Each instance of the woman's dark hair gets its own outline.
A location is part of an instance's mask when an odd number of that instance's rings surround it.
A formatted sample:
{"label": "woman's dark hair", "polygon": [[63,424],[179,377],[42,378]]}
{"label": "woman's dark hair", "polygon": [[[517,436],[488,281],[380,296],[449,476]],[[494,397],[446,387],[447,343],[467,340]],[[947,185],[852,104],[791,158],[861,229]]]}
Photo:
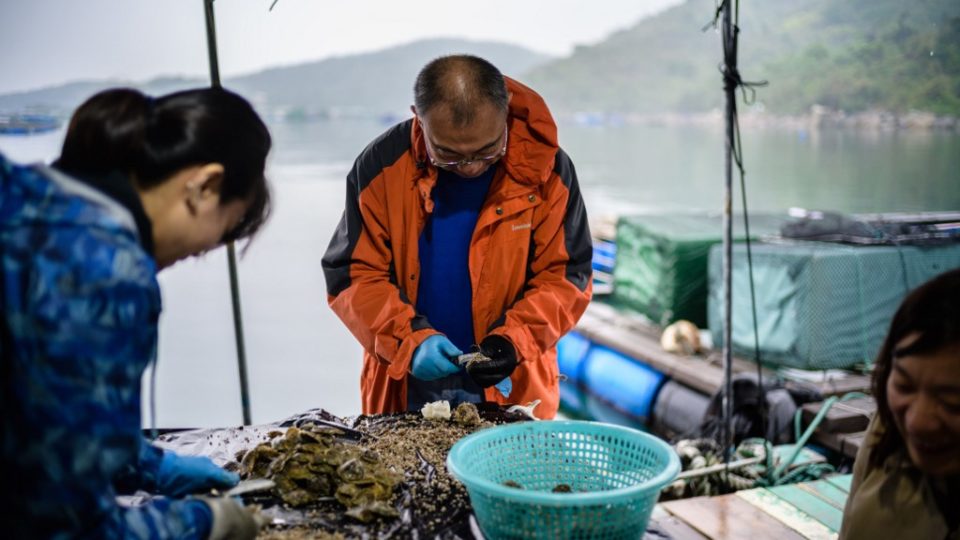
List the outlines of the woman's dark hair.
{"label": "woman's dark hair", "polygon": [[486,60],[472,55],[451,55],[437,58],[427,64],[419,73],[414,84],[414,103],[418,114],[425,115],[438,104],[447,104],[453,114],[453,122],[459,125],[466,125],[472,122],[477,106],[485,102],[490,103],[505,113],[508,109],[508,93],[503,75],[495,66]]}
{"label": "woman's dark hair", "polygon": [[[904,446],[903,438],[896,426],[889,405],[886,387],[895,358],[907,355],[927,355],[952,347],[960,347],[960,267],[942,274],[920,286],[909,294],[902,303],[891,321],[890,328],[876,360],[873,373],[872,387],[881,421],[885,429],[871,456],[871,462],[878,467],[891,455]],[[897,344],[914,332],[920,336],[907,347],[897,348]]]}
{"label": "woman's dark hair", "polygon": [[134,89],[110,89],[92,96],[78,108],[70,120],[60,157],[53,163],[59,170],[79,176],[104,175],[116,171],[131,175],[139,188],[147,189],[160,184],[184,167],[218,162],[225,170],[219,198],[221,206],[237,199],[249,202],[249,208],[243,219],[223,240],[228,241],[251,236],[263,225],[270,211],[270,195],[264,175],[266,157],[271,147],[271,137],[265,125],[249,103],[237,94],[224,89],[205,88],[181,91],[153,99]]}

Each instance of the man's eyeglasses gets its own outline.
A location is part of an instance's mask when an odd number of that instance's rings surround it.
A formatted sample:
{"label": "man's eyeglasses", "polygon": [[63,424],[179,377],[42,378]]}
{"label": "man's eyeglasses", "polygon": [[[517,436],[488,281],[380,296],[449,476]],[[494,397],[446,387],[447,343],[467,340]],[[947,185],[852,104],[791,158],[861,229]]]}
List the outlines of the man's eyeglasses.
{"label": "man's eyeglasses", "polygon": [[[503,136],[503,143],[500,149],[496,152],[490,155],[483,157],[475,157],[467,159],[453,160],[444,160],[435,158],[435,151],[426,136],[425,139],[429,159],[432,165],[439,168],[450,169],[465,167],[469,166],[475,163],[489,164],[501,158],[506,153],[508,138],[508,131],[505,125]],[[437,156],[441,158],[445,156]]]}

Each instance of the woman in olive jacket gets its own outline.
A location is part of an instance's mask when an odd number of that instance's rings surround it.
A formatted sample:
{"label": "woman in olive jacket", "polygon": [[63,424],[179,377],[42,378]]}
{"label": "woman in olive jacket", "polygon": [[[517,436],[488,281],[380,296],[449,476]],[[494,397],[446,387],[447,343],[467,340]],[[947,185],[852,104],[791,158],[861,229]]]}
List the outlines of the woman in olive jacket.
{"label": "woman in olive jacket", "polygon": [[957,539],[960,520],[960,269],[955,269],[936,278],[918,288],[906,298],[894,317],[874,369],[873,388],[878,410],[856,459],[851,490],[847,501],[840,539],[914,538],[919,539]]}

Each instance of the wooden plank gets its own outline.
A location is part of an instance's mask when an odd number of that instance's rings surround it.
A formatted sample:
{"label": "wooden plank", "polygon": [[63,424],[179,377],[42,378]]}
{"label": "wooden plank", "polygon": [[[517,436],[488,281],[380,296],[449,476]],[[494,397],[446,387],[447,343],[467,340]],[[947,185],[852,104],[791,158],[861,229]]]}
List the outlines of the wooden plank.
{"label": "wooden plank", "polygon": [[842,509],[838,508],[815,494],[803,489],[796,485],[785,485],[767,488],[767,490],[810,516],[834,532],[838,532],[842,521]]}
{"label": "wooden plank", "polygon": [[[844,435],[839,433],[832,433],[816,431],[813,435],[811,440],[829,449],[839,453],[843,453],[843,445],[841,439]],[[855,457],[855,455],[848,455],[844,453],[848,457]]]}
{"label": "wooden plank", "polygon": [[[611,306],[596,302],[590,304],[578,323],[576,331],[595,342],[607,346],[641,362],[684,385],[710,396],[719,390],[723,382],[722,354],[717,349],[698,356],[683,356],[665,352],[660,345],[660,328],[619,312]],[[790,382],[817,389],[824,397],[845,394],[852,391],[868,391],[871,378],[867,375],[851,375],[840,378],[833,378],[817,381]],[[731,359],[733,373],[756,373],[756,364],[749,360],[735,356]],[[769,368],[762,368],[762,377],[772,379],[778,376]]]}
{"label": "wooden plank", "polygon": [[[837,539],[837,533],[804,512],[765,489],[764,488],[738,491],[733,496],[740,498],[766,513],[774,519],[779,521],[787,527],[794,533],[804,538],[815,540],[833,540]],[[768,536],[758,535],[754,538],[780,538],[775,536]]]}
{"label": "wooden plank", "polygon": [[762,538],[775,538],[779,540],[798,540],[804,537],[779,520],[734,494],[714,497],[701,497],[667,502],[660,505],[668,512],[709,538],[716,540],[756,540]]}
{"label": "wooden plank", "polygon": [[848,474],[846,475],[841,475],[829,477],[825,479],[828,482],[841,489],[849,493],[852,480],[852,474]]}
{"label": "wooden plank", "polygon": [[796,484],[799,489],[803,489],[819,497],[841,511],[845,508],[848,492],[830,483],[826,480],[818,480],[818,481]]}
{"label": "wooden plank", "polygon": [[660,347],[659,339],[639,332],[634,329],[621,327],[589,316],[585,314],[581,319],[576,329],[580,333],[592,341],[618,351],[645,364],[684,385],[708,395],[713,395],[722,384],[723,374],[720,368],[706,363],[701,357],[685,357],[666,352]]}
{"label": "wooden plank", "polygon": [[661,540],[664,538],[668,538],[672,540],[706,540],[708,539],[684,522],[663,509],[660,505],[656,505],[651,514],[650,522],[648,526],[643,540]]}
{"label": "wooden plank", "polygon": [[[576,330],[593,341],[616,350],[641,362],[684,385],[708,395],[716,393],[722,385],[723,371],[719,352],[715,351],[705,356],[683,356],[664,351],[660,345],[660,329],[618,312],[612,307],[601,304],[591,304],[580,320]],[[733,369],[735,373],[757,371],[754,363],[733,357]],[[764,368],[764,377],[774,378],[776,373]]]}
{"label": "wooden plank", "polygon": [[849,434],[839,433],[823,433],[818,431],[813,434],[812,440],[830,449],[840,453],[849,458],[855,458],[863,442],[866,432],[853,433]]}
{"label": "wooden plank", "polygon": [[829,379],[813,383],[820,392],[823,397],[837,396],[841,396],[850,392],[869,392],[871,387],[871,375],[852,374],[842,378]]}
{"label": "wooden plank", "polygon": [[840,437],[840,451],[846,456],[855,458],[864,441],[867,431],[862,432],[842,435]]}
{"label": "wooden plank", "polygon": [[[824,416],[817,429],[825,432],[842,433],[850,433],[864,431],[867,427],[876,409],[876,402],[871,396],[847,401],[838,401],[834,403]],[[825,402],[803,404],[802,409],[802,419],[805,426],[810,424]]]}

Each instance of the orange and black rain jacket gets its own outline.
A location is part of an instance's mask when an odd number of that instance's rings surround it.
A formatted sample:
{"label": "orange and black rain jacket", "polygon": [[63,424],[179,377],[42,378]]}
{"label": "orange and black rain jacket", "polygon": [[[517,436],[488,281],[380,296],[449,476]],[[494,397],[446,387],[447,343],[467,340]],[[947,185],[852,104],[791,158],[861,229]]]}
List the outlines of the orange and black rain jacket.
{"label": "orange and black rain jacket", "polygon": [[[508,146],[480,212],[471,241],[468,264],[473,293],[474,334],[477,343],[491,333],[503,335],[515,346],[519,364],[510,378],[513,386],[508,402],[525,404],[539,398],[538,417],[553,418],[559,405],[556,341],[576,324],[590,300],[592,243],[585,210],[572,161],[558,145],[556,124],[540,95],[507,77],[509,91]],[[347,178],[346,208],[322,261],[330,305],[362,345],[365,352],[360,384],[364,414],[398,412],[406,409],[407,378],[413,352],[426,338],[439,332],[415,309],[418,287],[444,287],[443,283],[420,283],[418,240],[433,207],[431,192],[437,180],[437,170],[429,164],[422,131],[416,117],[394,126],[371,143],[357,159]],[[493,387],[484,391],[487,401],[507,402]]]}

